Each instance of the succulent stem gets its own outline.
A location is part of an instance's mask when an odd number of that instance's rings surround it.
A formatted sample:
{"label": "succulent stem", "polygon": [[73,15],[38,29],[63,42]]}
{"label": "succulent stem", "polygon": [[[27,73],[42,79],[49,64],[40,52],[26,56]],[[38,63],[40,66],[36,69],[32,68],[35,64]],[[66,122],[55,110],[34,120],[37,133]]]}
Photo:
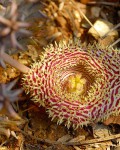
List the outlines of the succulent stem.
{"label": "succulent stem", "polygon": [[2,54],[1,52],[1,58],[3,58],[5,62],[9,64],[20,71],[24,73],[28,73],[30,69],[31,68],[29,68],[26,66],[20,63],[16,60],[12,58],[12,57],[7,54],[3,52]]}

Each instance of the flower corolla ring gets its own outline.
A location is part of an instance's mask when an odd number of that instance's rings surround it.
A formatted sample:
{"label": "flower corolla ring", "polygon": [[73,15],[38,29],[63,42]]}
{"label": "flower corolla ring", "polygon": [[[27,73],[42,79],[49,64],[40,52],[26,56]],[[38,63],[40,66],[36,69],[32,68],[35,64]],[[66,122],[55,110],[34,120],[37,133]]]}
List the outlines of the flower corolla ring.
{"label": "flower corolla ring", "polygon": [[30,93],[33,101],[34,101],[45,107],[49,115],[53,119],[57,119],[57,123],[60,124],[64,122],[67,127],[73,126],[73,128],[77,128],[80,126],[87,125],[91,123],[100,121],[105,119],[111,115],[115,115],[119,114],[120,110],[120,50],[114,50],[109,48],[103,49],[97,44],[85,46],[78,42],[74,43],[70,42],[67,45],[64,41],[57,44],[48,46],[42,56],[40,61],[32,65],[30,72],[24,75],[22,82],[23,86],[25,89],[26,93]]}

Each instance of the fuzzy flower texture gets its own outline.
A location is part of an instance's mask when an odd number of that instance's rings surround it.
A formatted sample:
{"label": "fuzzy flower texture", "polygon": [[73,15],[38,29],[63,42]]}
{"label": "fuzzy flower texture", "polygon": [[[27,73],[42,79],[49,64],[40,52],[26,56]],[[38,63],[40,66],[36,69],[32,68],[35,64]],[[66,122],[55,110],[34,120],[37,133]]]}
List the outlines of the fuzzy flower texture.
{"label": "fuzzy flower texture", "polygon": [[115,115],[119,114],[120,110],[120,50],[114,50],[109,48],[103,49],[98,46],[84,46],[77,42],[74,44],[70,41],[68,45],[64,42],[53,45],[48,46],[45,51],[41,57],[41,61],[33,64],[31,67],[31,71],[24,75],[22,82],[26,92],[31,94],[32,100],[36,102],[45,107],[49,115],[53,119],[57,119],[57,123],[60,124],[64,122],[67,127],[73,126],[74,129],[80,126],[91,124],[91,123],[101,121],[105,119],[111,115]]}

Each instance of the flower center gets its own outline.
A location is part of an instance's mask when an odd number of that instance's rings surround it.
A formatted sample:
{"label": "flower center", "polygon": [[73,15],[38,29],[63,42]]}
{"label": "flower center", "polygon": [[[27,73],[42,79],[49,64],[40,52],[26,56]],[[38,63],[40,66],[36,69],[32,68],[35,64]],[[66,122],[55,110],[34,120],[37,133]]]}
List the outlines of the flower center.
{"label": "flower center", "polygon": [[77,93],[79,95],[83,94],[85,92],[86,86],[86,79],[82,77],[82,74],[81,73],[77,73],[77,74],[70,75],[65,82],[65,90],[70,93]]}
{"label": "flower center", "polygon": [[98,90],[102,85],[104,81],[104,74],[101,74],[101,70],[98,68],[96,68],[92,65],[95,63],[91,62],[89,63],[85,61],[79,61],[79,63],[75,65],[71,66],[67,68],[67,67],[62,68],[60,65],[59,69],[55,72],[54,73],[54,87],[57,94],[60,98],[65,100],[67,101],[79,103],[84,104],[91,102],[93,99],[93,95],[99,96],[98,93],[99,92]]}

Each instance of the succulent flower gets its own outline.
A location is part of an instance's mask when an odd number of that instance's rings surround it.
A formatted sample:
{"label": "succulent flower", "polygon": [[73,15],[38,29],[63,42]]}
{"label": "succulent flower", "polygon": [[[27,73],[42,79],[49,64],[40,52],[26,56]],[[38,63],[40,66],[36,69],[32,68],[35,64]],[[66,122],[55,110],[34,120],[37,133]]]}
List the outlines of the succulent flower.
{"label": "succulent flower", "polygon": [[53,45],[48,46],[45,51],[41,57],[41,61],[33,64],[30,69],[28,73],[24,75],[22,82],[24,88],[26,92],[31,94],[32,100],[45,107],[49,115],[53,119],[57,119],[59,124],[65,121],[65,125],[69,128],[71,125],[74,128],[103,120],[111,115],[117,115],[120,111],[120,66],[120,51],[111,49],[109,48],[103,49],[98,45],[88,46],[84,46],[77,42],[74,45],[71,41],[68,45],[64,42]]}

